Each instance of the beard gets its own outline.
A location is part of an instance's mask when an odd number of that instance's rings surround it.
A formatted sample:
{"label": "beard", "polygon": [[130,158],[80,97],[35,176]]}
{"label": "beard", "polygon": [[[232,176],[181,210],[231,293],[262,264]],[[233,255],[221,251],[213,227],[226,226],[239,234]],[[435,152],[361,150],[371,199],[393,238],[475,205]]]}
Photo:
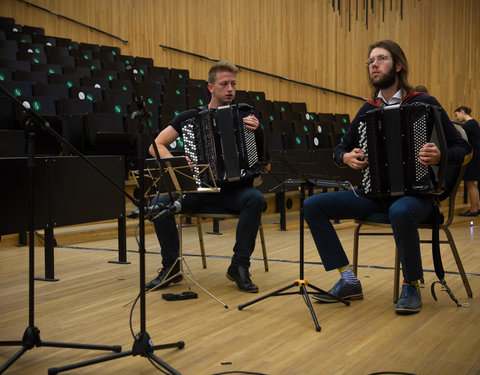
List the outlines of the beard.
{"label": "beard", "polygon": [[380,90],[388,88],[392,86],[395,82],[396,78],[396,73],[395,68],[396,67],[392,66],[391,70],[390,70],[382,76],[376,81],[375,81],[373,77],[370,76],[370,80],[373,87]]}

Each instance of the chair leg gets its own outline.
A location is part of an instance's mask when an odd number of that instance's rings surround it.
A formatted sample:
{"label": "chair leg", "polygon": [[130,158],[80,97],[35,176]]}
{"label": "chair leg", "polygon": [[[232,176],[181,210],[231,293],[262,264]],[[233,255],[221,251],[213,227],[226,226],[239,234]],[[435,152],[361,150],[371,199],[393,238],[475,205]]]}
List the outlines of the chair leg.
{"label": "chair leg", "polygon": [[358,256],[359,236],[359,232],[362,225],[363,224],[357,224],[355,229],[354,232],[353,253],[353,274],[358,275],[357,271],[358,265]]}
{"label": "chair leg", "polygon": [[400,274],[400,262],[398,254],[398,250],[399,249],[395,248],[395,260],[394,281],[394,285],[393,300],[395,304],[398,300],[399,298],[399,294]]}
{"label": "chair leg", "polygon": [[207,268],[205,252],[203,236],[201,221],[201,217],[197,217],[197,228],[199,240],[200,250],[201,250],[202,264],[204,269]]}
{"label": "chair leg", "polygon": [[265,272],[268,272],[269,270],[268,260],[266,250],[265,240],[264,235],[263,226],[260,222],[259,230],[261,242],[263,256]]}
{"label": "chair leg", "polygon": [[452,253],[454,257],[461,277],[468,297],[470,298],[474,297],[468,280],[462,263],[459,255],[452,235],[448,228],[445,227],[441,229],[443,229],[447,237]]}

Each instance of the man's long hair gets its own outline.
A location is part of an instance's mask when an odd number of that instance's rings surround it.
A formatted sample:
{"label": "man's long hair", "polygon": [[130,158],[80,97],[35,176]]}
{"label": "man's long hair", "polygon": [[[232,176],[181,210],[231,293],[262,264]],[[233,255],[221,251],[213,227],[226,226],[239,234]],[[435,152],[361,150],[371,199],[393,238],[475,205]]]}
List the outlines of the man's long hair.
{"label": "man's long hair", "polygon": [[[401,89],[404,95],[405,95],[413,91],[413,87],[409,84],[408,79],[408,62],[406,57],[403,51],[399,45],[395,42],[391,40],[383,40],[372,44],[369,46],[368,57],[374,48],[383,48],[390,52],[393,62],[393,68],[395,68],[396,64],[400,64],[402,68],[397,74],[399,85],[399,89]],[[379,89],[374,87],[373,88],[373,99],[378,95]],[[367,68],[367,74],[369,74],[368,67]]]}
{"label": "man's long hair", "polygon": [[211,67],[208,74],[208,83],[213,84],[215,83],[216,75],[217,72],[226,72],[224,71],[230,72],[234,74],[236,74],[239,72],[239,68],[237,66],[230,62],[225,60],[222,60],[217,62],[213,65]]}

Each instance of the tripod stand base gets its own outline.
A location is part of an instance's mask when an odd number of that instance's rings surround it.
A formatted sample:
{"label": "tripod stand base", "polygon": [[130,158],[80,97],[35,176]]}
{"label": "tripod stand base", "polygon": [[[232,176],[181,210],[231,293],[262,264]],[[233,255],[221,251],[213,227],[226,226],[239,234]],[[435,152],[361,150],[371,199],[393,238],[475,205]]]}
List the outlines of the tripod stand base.
{"label": "tripod stand base", "polygon": [[0,342],[0,346],[22,346],[22,348],[15,353],[0,369],[0,375],[28,350],[32,349],[35,347],[54,347],[80,349],[101,350],[107,350],[117,352],[121,352],[121,346],[92,345],[88,344],[82,344],[42,341],[40,338],[40,330],[34,326],[28,326],[25,331],[21,341],[4,341]]}
{"label": "tripod stand base", "polygon": [[[170,269],[163,281],[152,289],[148,290],[147,294],[148,293],[155,290],[165,284],[179,275],[181,275],[196,285],[200,288],[211,297],[221,304],[224,308],[228,309],[228,306],[224,303],[221,300],[211,293],[195,280],[195,278],[191,276],[192,273],[185,260],[181,255],[176,260]],[[180,271],[177,272],[171,275],[170,274],[171,270],[178,264],[180,265]],[[188,268],[189,274],[185,273],[183,270],[183,263]]]}
{"label": "tripod stand base", "polygon": [[132,350],[110,355],[87,361],[79,362],[69,365],[48,369],[48,375],[54,375],[63,372],[95,364],[130,356],[140,355],[147,358],[152,362],[168,371],[169,374],[180,375],[180,373],[152,353],[156,350],[171,348],[176,348],[181,349],[186,345],[183,341],[155,346],[153,346],[151,339],[147,332],[141,332],[136,335]]}
{"label": "tripod stand base", "polygon": [[[273,296],[290,295],[295,294],[299,294],[303,296],[306,304],[310,311],[317,332],[321,332],[321,328],[319,324],[314,310],[308,295],[314,293],[307,290],[307,286],[309,286],[315,290],[316,292],[329,295],[348,306],[351,304],[349,302],[332,295],[329,293],[315,286],[310,284],[305,280],[297,280],[291,284],[270,293],[266,294],[266,295],[246,303],[238,306],[239,310]],[[290,289],[295,287],[299,287],[299,290],[296,292],[285,292]]]}

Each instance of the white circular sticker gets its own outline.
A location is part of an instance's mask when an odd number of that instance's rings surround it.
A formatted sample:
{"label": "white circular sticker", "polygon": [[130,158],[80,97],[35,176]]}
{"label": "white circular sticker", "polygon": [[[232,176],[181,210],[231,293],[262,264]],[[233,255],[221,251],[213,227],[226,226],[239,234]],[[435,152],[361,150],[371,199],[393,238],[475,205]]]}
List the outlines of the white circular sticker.
{"label": "white circular sticker", "polygon": [[78,95],[79,99],[83,100],[85,99],[85,95],[84,92],[79,92]]}

